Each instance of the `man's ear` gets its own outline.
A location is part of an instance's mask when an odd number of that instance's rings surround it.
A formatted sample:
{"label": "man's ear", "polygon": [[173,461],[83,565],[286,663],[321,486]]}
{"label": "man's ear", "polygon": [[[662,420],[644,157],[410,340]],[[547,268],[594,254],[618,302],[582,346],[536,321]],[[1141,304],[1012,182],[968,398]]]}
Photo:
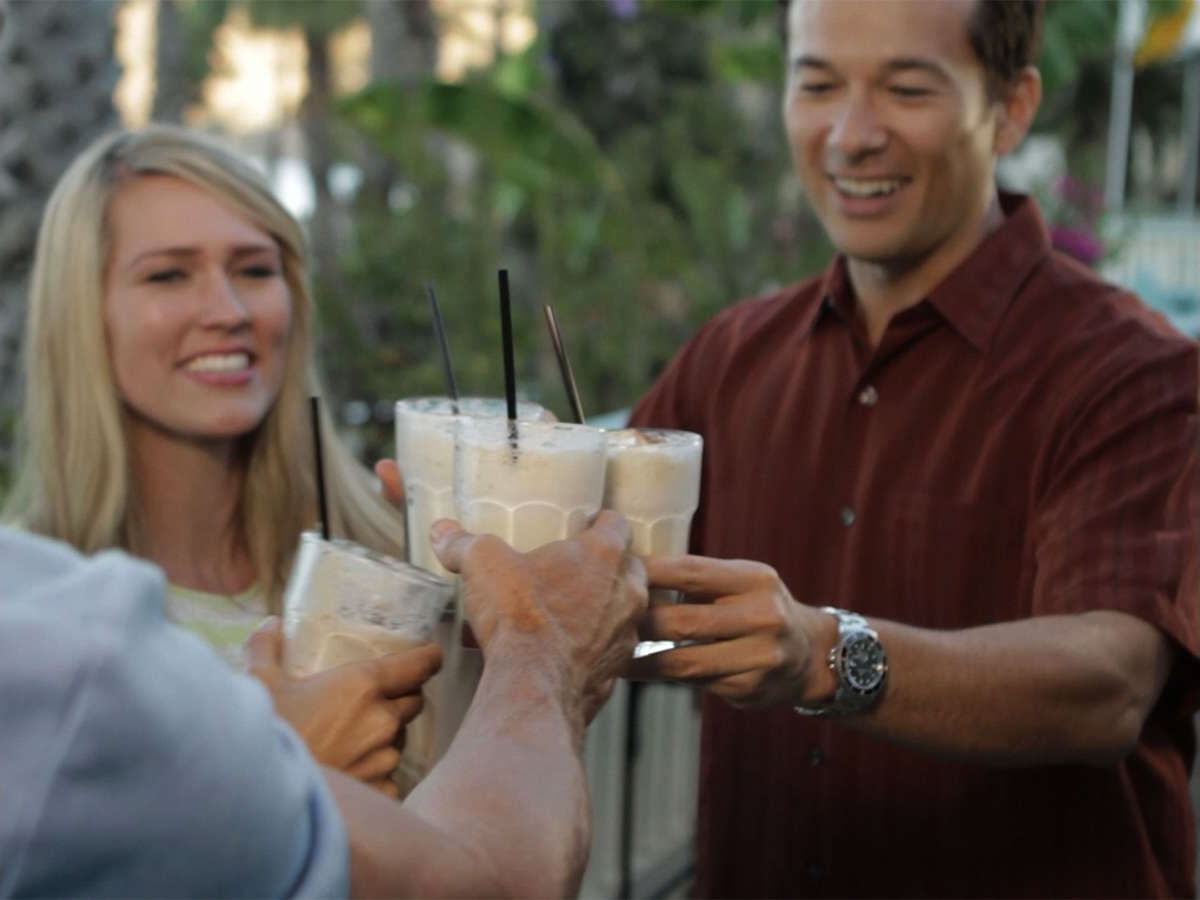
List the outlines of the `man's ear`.
{"label": "man's ear", "polygon": [[994,150],[997,155],[1005,155],[1016,149],[1029,131],[1040,104],[1042,89],[1040,73],[1034,66],[1026,66],[1016,77],[1008,88],[1006,96],[999,102],[1000,109],[994,143]]}

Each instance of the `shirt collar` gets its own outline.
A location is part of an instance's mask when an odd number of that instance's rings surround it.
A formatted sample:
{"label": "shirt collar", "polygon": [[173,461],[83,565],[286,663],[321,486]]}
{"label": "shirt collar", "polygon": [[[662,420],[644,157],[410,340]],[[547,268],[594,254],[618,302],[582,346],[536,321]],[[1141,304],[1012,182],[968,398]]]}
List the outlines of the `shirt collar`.
{"label": "shirt collar", "polygon": [[845,256],[838,254],[826,271],[822,280],[820,294],[821,301],[815,310],[813,320],[814,325],[822,314],[829,312],[834,313],[848,323],[852,321],[856,313],[854,291],[850,281]]}
{"label": "shirt collar", "polygon": [[[972,253],[931,292],[927,300],[959,334],[981,353],[988,349],[1005,310],[1035,266],[1049,253],[1051,245],[1048,230],[1035,201],[1029,196],[1001,192],[1000,201],[1005,217],[1000,227],[985,237]],[[838,254],[822,277],[819,303],[814,305],[804,331],[810,330],[825,312],[833,312],[849,323],[855,314],[855,299],[844,256]]]}
{"label": "shirt collar", "polygon": [[1036,203],[1031,197],[1001,192],[1000,199],[1005,218],[1000,227],[985,237],[972,253],[931,292],[928,300],[959,334],[981,352],[986,352],[1006,310],[1035,267],[1049,254],[1051,246],[1048,230]]}

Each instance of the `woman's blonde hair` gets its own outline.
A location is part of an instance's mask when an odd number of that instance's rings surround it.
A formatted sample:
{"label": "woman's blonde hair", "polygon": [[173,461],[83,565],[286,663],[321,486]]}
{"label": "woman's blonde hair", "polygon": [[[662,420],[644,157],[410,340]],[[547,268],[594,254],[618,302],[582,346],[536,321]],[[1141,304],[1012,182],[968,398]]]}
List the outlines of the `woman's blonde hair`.
{"label": "woman's blonde hair", "polygon": [[[138,553],[142,545],[124,421],[125,414],[112,369],[103,322],[103,284],[111,243],[107,211],[116,188],[125,180],[148,175],[172,175],[210,192],[273,236],[280,249],[293,309],[282,389],[263,421],[245,440],[246,469],[237,522],[270,609],[277,611],[300,533],[318,519],[308,396],[320,392],[311,350],[314,312],[308,281],[304,236],[298,223],[274,197],[264,177],[240,156],[204,135],[176,127],[157,125],[134,131],[121,131],[101,138],[76,159],[61,178],[50,199],[41,224],[33,269],[23,350],[24,378],[23,428],[19,436],[17,476],[8,512],[28,529],[69,542],[85,553],[116,546]],[[336,436],[328,415],[322,411],[326,473],[332,532],[387,553],[403,554],[403,518],[378,495],[369,476]]]}

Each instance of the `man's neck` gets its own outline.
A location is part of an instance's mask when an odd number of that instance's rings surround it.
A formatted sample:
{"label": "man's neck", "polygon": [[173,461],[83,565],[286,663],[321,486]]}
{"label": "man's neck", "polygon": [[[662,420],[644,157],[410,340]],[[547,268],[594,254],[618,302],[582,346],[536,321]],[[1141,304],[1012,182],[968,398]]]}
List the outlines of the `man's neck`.
{"label": "man's neck", "polygon": [[847,260],[847,272],[857,300],[857,311],[865,327],[871,346],[877,346],[891,319],[900,312],[919,303],[964,261],[989,234],[999,228],[1005,218],[996,193],[981,213],[972,223],[958,230],[951,238],[929,255],[914,263],[879,263],[851,258]]}
{"label": "man's neck", "polygon": [[198,441],[171,434],[146,423],[134,421],[129,428],[132,467],[137,499],[141,545],[136,550],[163,568],[172,583],[199,590],[229,594],[241,592],[253,583],[255,574],[236,518],[245,474],[235,441]]}

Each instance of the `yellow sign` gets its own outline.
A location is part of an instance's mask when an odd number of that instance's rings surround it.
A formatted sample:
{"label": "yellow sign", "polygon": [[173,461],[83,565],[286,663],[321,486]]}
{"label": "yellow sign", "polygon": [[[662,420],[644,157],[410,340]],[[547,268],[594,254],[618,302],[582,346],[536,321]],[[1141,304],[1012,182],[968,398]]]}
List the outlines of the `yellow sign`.
{"label": "yellow sign", "polygon": [[1147,27],[1134,57],[1135,66],[1141,67],[1172,58],[1190,50],[1200,52],[1200,0],[1175,0],[1169,3],[1150,3]]}

